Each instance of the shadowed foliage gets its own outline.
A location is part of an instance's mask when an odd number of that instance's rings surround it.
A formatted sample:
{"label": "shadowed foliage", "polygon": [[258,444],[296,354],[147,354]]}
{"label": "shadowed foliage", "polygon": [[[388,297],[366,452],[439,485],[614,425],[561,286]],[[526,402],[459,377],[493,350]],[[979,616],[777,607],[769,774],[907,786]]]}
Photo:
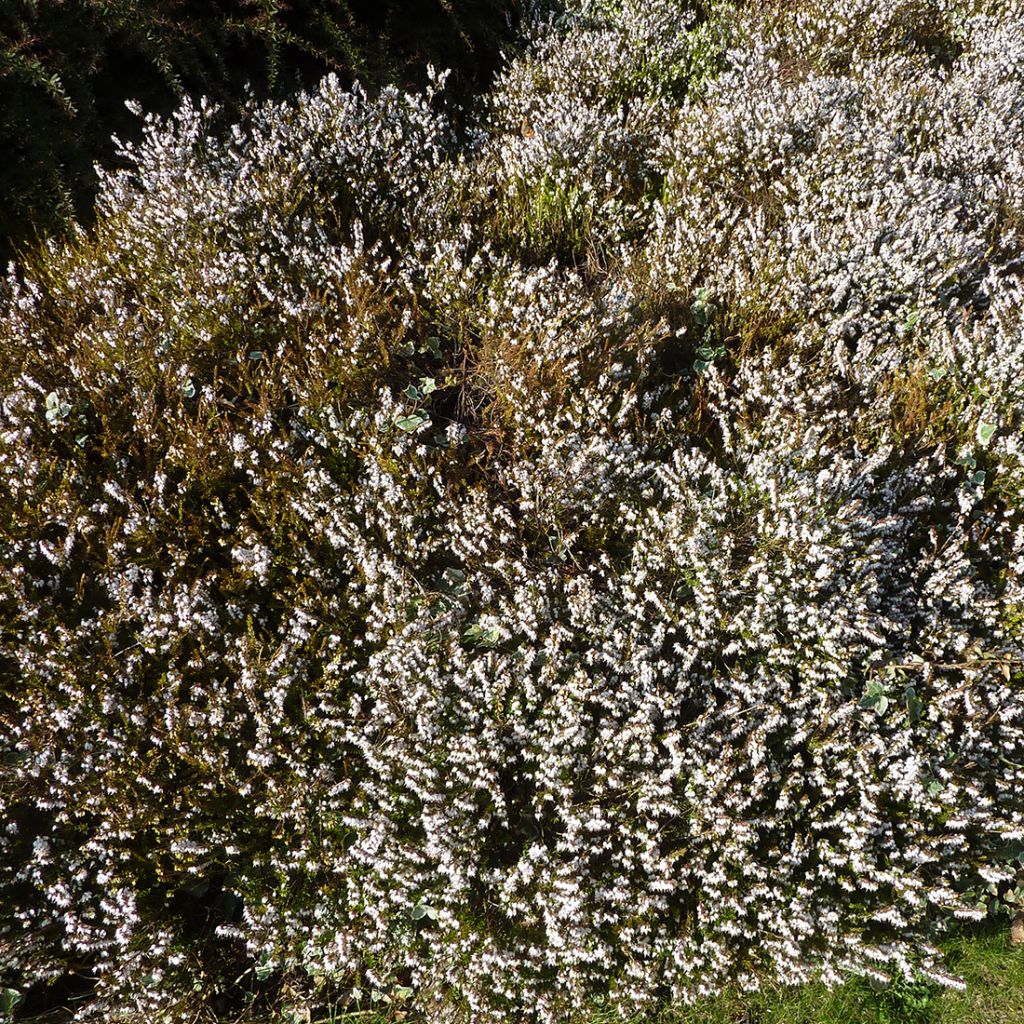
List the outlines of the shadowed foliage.
{"label": "shadowed foliage", "polygon": [[123,105],[134,98],[148,111],[167,113],[177,105],[182,92],[202,94],[235,109],[249,86],[258,97],[284,95],[299,85],[309,86],[328,71],[372,85],[396,80],[408,85],[420,83],[427,63],[455,70],[455,92],[479,89],[496,68],[501,48],[509,44],[522,7],[520,0],[329,0],[26,0],[3,0],[0,8],[0,260],[34,236],[61,230],[72,216],[87,216],[97,185],[93,162],[109,163],[116,154],[109,136],[138,137],[140,123]]}

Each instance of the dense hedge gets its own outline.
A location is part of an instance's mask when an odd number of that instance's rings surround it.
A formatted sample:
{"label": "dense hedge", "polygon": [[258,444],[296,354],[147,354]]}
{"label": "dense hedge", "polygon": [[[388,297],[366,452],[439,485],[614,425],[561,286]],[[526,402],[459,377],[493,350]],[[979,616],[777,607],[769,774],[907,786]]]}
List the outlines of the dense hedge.
{"label": "dense hedge", "polygon": [[168,113],[179,103],[182,90],[230,104],[240,103],[248,86],[259,96],[283,95],[299,84],[313,85],[327,70],[378,85],[388,81],[419,82],[427,62],[457,69],[464,90],[482,86],[496,67],[501,47],[509,44],[521,9],[517,0],[424,0],[411,5],[400,0],[56,0],[6,0],[0,7],[0,214],[0,261],[5,261],[14,246],[66,226],[71,215],[88,216],[97,185],[93,164],[113,159],[112,134],[136,139],[141,125],[125,108],[125,100],[138,100],[146,110]]}
{"label": "dense hedge", "polygon": [[502,72],[467,133],[454,133],[439,92],[348,91],[332,78],[290,103],[251,107],[237,124],[188,102],[104,179],[96,229],[41,249],[8,279],[0,313],[0,984],[20,993],[24,1013],[68,1001],[82,1019],[192,1021],[374,1005],[416,1006],[430,1021],[565,1019],[595,1003],[627,1012],[770,979],[948,977],[932,943],[951,920],[1001,912],[1015,901],[1024,847],[1024,323],[1024,4],[851,0],[688,7],[672,0],[608,0],[537,26],[529,52]]}

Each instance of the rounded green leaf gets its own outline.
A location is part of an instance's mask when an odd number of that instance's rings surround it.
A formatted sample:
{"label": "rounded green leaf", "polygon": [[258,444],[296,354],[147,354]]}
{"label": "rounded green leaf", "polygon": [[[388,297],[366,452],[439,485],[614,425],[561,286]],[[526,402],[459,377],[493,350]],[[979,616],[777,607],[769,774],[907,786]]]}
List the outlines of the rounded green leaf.
{"label": "rounded green leaf", "polygon": [[22,1001],[23,997],[20,991],[12,988],[0,988],[0,1016],[5,1017],[10,1017],[13,1013],[15,1009]]}
{"label": "rounded green leaf", "polygon": [[409,433],[413,433],[422,425],[429,422],[426,417],[421,414],[415,413],[398,418],[395,425],[404,432]]}

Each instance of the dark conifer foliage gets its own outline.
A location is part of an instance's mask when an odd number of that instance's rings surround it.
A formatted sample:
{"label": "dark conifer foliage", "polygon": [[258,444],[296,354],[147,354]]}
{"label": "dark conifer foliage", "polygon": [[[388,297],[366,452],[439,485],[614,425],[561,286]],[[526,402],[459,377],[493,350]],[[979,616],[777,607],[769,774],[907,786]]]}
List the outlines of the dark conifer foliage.
{"label": "dark conifer foliage", "polygon": [[502,48],[510,43],[521,5],[517,0],[317,0],[0,0],[0,257],[4,259],[37,236],[61,230],[73,216],[88,217],[97,182],[93,163],[110,163],[116,154],[110,136],[137,137],[142,126],[123,104],[135,98],[148,111],[167,113],[176,107],[183,92],[206,95],[229,108],[236,107],[250,86],[257,96],[283,96],[300,85],[310,86],[328,71],[372,85],[390,81],[419,85],[428,63],[455,70],[453,86],[466,90],[480,86],[495,69]]}

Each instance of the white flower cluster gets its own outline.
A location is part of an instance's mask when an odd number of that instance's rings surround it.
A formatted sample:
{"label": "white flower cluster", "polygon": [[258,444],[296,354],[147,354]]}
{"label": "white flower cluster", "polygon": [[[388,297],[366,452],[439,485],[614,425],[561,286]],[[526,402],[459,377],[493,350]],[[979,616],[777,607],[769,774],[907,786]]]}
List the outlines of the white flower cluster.
{"label": "white flower cluster", "polygon": [[1018,0],[859,0],[743,5],[627,0],[576,3],[505,70],[463,133],[443,114],[443,77],[427,95],[346,93],[331,79],[293,104],[262,107],[227,132],[201,104],[149,127],[127,170],[105,175],[98,228],[10,273],[0,308],[0,753],[0,982],[22,988],[84,972],[94,980],[80,1018],[137,1008],[177,1021],[273,990],[309,998],[414,1000],[434,1020],[564,1020],[567,1008],[598,999],[627,1013],[765,981],[927,975],[949,985],[933,940],[953,919],[977,917],[1014,882],[1024,858],[1024,5]]}

